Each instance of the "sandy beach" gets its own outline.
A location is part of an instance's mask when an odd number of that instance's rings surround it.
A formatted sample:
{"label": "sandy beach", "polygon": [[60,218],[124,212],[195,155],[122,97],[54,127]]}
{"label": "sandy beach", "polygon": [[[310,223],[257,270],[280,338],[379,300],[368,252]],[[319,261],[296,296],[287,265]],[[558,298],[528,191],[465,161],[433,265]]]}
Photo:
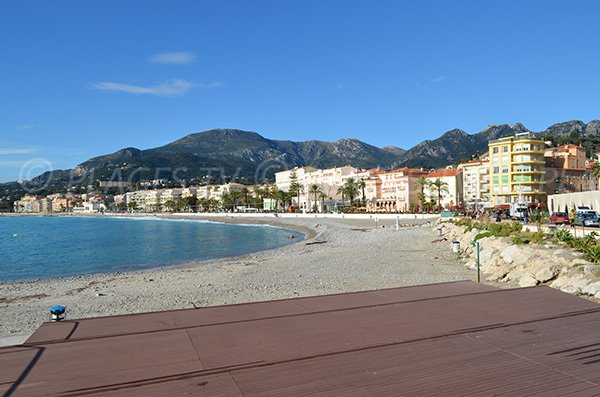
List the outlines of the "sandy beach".
{"label": "sandy beach", "polygon": [[477,277],[474,272],[465,268],[452,251],[450,242],[431,243],[437,237],[435,228],[427,225],[427,220],[402,221],[415,226],[404,226],[397,230],[393,227],[394,219],[379,220],[377,229],[373,220],[366,219],[294,218],[278,218],[272,216],[237,218],[211,216],[208,220],[239,223],[266,223],[301,231],[307,234],[307,238],[285,247],[243,256],[133,272],[89,275],[23,282],[0,282],[0,337],[11,337],[30,334],[43,322],[48,320],[49,307],[60,304],[67,306],[67,315],[70,319],[198,307],[385,288],[469,279]]}

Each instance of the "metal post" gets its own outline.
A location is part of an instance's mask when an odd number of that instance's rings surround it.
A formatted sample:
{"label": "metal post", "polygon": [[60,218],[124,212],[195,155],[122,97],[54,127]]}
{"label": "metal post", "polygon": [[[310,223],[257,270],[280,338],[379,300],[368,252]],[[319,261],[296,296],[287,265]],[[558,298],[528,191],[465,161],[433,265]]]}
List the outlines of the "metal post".
{"label": "metal post", "polygon": [[480,283],[480,246],[479,241],[475,241],[470,243],[475,246],[476,250],[476,258],[477,276],[477,282]]}

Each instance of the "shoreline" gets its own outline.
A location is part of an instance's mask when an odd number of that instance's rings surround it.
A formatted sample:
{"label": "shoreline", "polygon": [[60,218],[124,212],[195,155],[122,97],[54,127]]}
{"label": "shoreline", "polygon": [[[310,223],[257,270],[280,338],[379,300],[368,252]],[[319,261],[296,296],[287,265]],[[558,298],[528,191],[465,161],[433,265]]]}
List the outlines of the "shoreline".
{"label": "shoreline", "polygon": [[[135,271],[85,275],[32,281],[0,282],[0,307],[4,320],[0,326],[0,337],[33,332],[41,323],[48,320],[48,307],[58,304],[67,306],[67,317],[71,319],[201,307],[218,305],[300,297],[470,279],[474,279],[474,272],[465,268],[451,251],[450,242],[431,243],[435,237],[435,226],[428,227],[425,220],[419,220],[420,225],[393,230],[394,219],[382,220],[375,229],[373,222],[367,219],[295,218],[242,219],[224,217],[225,221],[231,223],[252,222],[274,224],[278,227],[312,232],[306,239],[274,249],[238,256]],[[320,244],[305,244],[318,239]],[[217,220],[212,215],[209,220]]]}

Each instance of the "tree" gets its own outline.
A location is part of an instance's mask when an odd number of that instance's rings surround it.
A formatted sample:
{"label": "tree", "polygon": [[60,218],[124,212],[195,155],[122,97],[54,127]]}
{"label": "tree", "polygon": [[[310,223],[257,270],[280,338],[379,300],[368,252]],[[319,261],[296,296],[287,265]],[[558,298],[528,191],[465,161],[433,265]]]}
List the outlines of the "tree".
{"label": "tree", "polygon": [[304,186],[298,182],[298,178],[295,170],[293,170],[290,174],[290,181],[289,192],[292,196],[296,196],[297,198],[297,205],[300,206],[300,194],[304,192]]}
{"label": "tree", "polygon": [[323,193],[321,187],[317,184],[312,184],[309,189],[309,193],[313,194],[314,196],[314,206],[316,209],[317,203],[317,196],[322,193]]}
{"label": "tree", "polygon": [[447,193],[449,192],[448,183],[443,181],[439,178],[438,177],[435,181],[431,182],[430,187],[433,193],[437,193],[437,194],[438,199],[437,204],[439,210],[441,207],[441,199],[442,193]]}
{"label": "tree", "polygon": [[342,195],[342,201],[344,201],[344,198],[347,197],[350,199],[350,204],[352,205],[355,197],[359,194],[359,184],[354,178],[350,177],[344,183],[341,187],[339,187],[337,192]]}
{"label": "tree", "polygon": [[130,212],[134,211],[138,209],[139,209],[138,205],[136,201],[131,201],[127,203],[127,207]]}
{"label": "tree", "polygon": [[248,188],[246,187],[245,187],[241,189],[241,195],[242,195],[244,199],[243,203],[246,205],[248,204],[249,200],[249,194],[250,192]]}
{"label": "tree", "polygon": [[591,172],[593,177],[597,179],[600,179],[600,162],[594,162],[592,166],[592,170]]}
{"label": "tree", "polygon": [[414,183],[414,188],[418,189],[420,191],[417,196],[419,200],[421,205],[422,210],[425,206],[426,201],[425,190],[426,189],[430,188],[431,183],[428,179],[423,176],[420,176]]}
{"label": "tree", "polygon": [[164,209],[169,212],[171,212],[175,210],[176,204],[173,200],[167,200],[163,205]]}
{"label": "tree", "polygon": [[185,208],[186,206],[190,211],[195,212],[196,212],[199,201],[197,197],[195,196],[188,196],[183,199],[183,200],[185,204]]}

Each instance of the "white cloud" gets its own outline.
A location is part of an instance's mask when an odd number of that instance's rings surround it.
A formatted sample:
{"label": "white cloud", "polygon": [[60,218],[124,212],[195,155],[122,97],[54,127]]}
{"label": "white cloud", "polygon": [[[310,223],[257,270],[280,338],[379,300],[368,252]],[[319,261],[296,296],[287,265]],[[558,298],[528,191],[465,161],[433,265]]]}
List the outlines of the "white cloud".
{"label": "white cloud", "polygon": [[158,85],[152,86],[143,86],[126,84],[111,82],[103,82],[91,83],[90,87],[97,90],[122,92],[137,95],[150,95],[170,97],[183,95],[193,88],[210,89],[218,88],[222,86],[222,84],[218,82],[204,83],[196,83],[181,79],[173,79]]}
{"label": "white cloud", "polygon": [[189,52],[168,52],[162,53],[155,54],[148,59],[149,62],[163,64],[171,64],[184,65],[193,63],[196,59],[195,55]]}
{"label": "white cloud", "polygon": [[441,76],[436,78],[430,79],[431,84],[432,83],[440,83],[446,80],[446,76]]}
{"label": "white cloud", "polygon": [[16,148],[12,149],[0,148],[0,155],[6,155],[4,156],[15,155],[31,154],[35,152],[36,152],[36,150],[31,148]]}
{"label": "white cloud", "polygon": [[41,127],[41,124],[26,124],[17,127],[18,130],[25,130],[30,129],[37,128]]}

